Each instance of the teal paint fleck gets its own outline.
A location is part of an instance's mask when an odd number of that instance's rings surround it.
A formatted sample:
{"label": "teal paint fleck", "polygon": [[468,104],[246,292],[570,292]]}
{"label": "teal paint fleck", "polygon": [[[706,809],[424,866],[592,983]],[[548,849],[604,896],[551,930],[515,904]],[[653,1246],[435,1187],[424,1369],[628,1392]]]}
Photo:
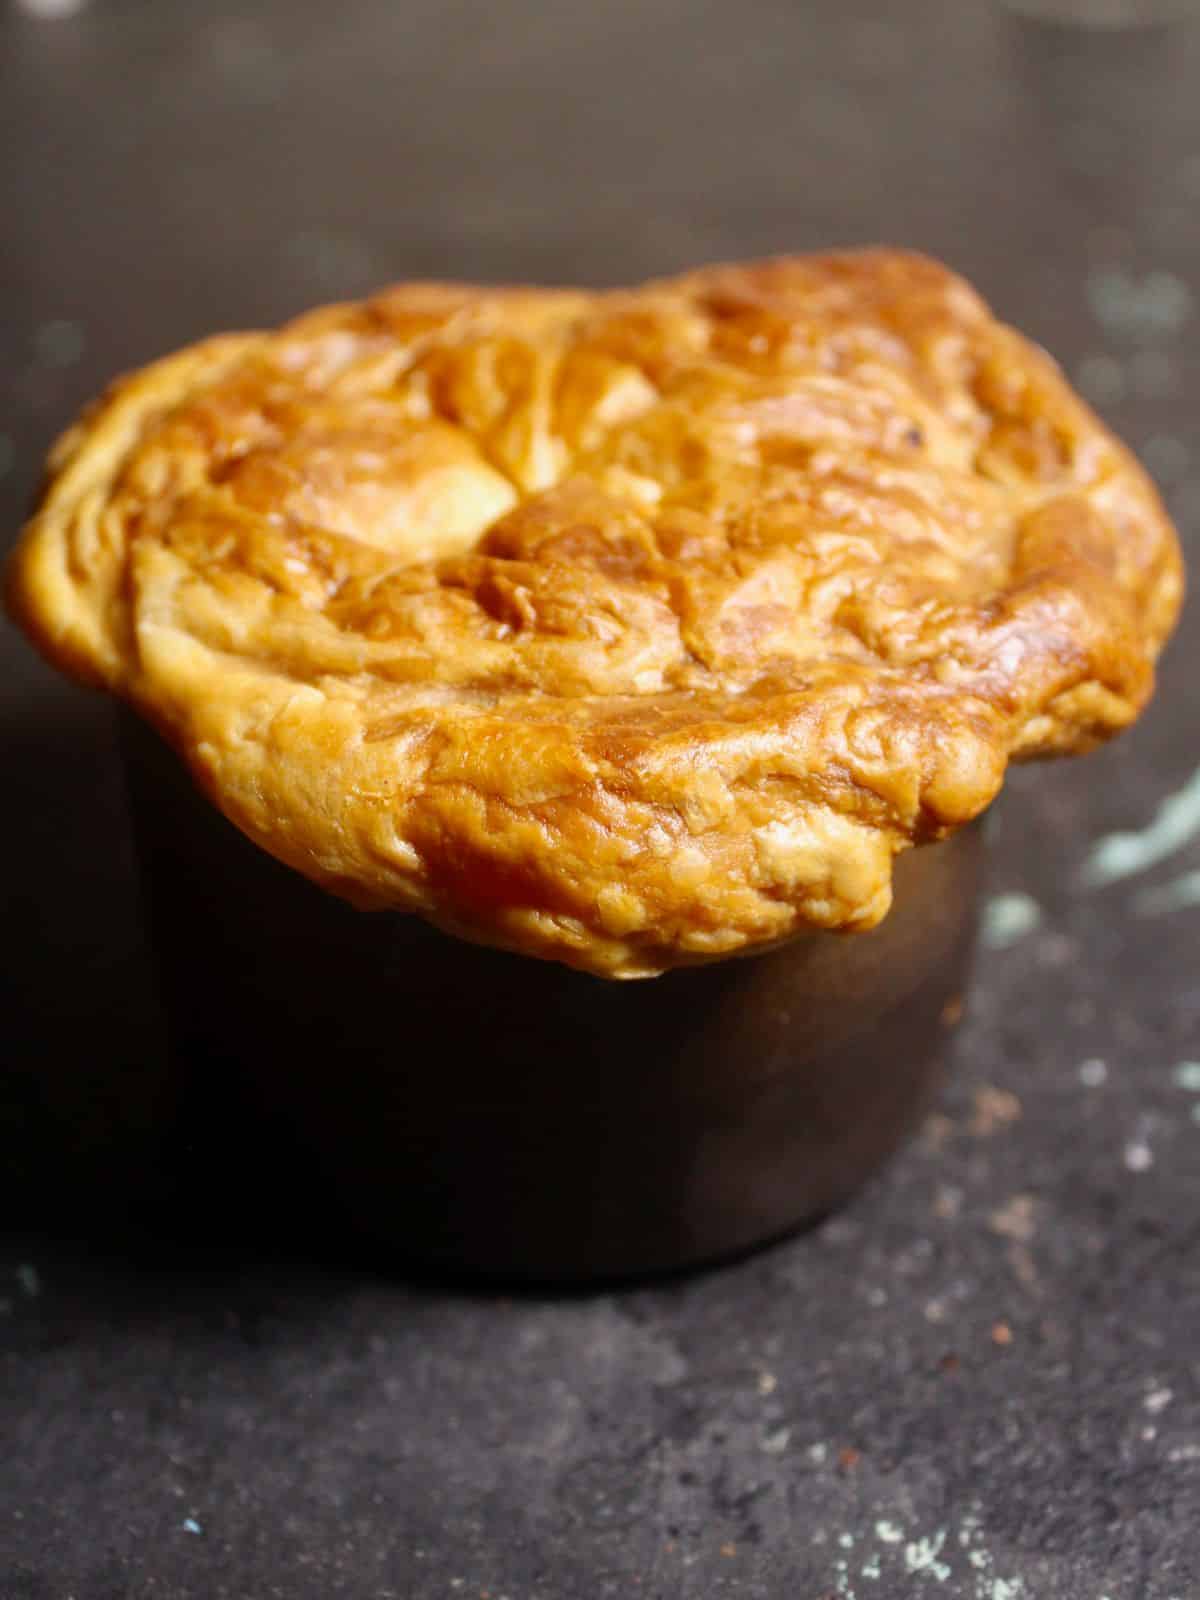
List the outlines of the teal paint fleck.
{"label": "teal paint fleck", "polygon": [[1200,906],[1200,871],[1192,871],[1167,883],[1142,890],[1134,897],[1133,908],[1136,914],[1143,916],[1155,916],[1193,907]]}
{"label": "teal paint fleck", "polygon": [[182,1526],[184,1531],[194,1535],[200,1535],[203,1531],[202,1526],[192,1516],[184,1519]]}
{"label": "teal paint fleck", "polygon": [[1023,1592],[1023,1585],[1021,1579],[1006,1580],[998,1578],[993,1581],[991,1592],[991,1600],[1017,1600]]}
{"label": "teal paint fleck", "polygon": [[1042,920],[1041,908],[1031,896],[1017,891],[992,897],[984,907],[980,936],[984,946],[995,949],[1004,949],[1016,943],[1039,926]]}
{"label": "teal paint fleck", "polygon": [[908,1543],[905,1548],[905,1570],[911,1575],[928,1572],[943,1583],[951,1574],[950,1566],[938,1559],[946,1542],[947,1534],[944,1529],[934,1534]]}
{"label": "teal paint fleck", "polygon": [[1178,1087],[1188,1092],[1200,1093],[1200,1062],[1194,1061],[1182,1061],[1173,1069],[1173,1078]]}
{"label": "teal paint fleck", "polygon": [[1187,843],[1200,828],[1200,767],[1184,786],[1164,801],[1153,819],[1144,829],[1110,834],[1101,838],[1092,849],[1082,870],[1081,879],[1085,887],[1098,888],[1143,871],[1174,853]]}
{"label": "teal paint fleck", "polygon": [[19,1284],[26,1297],[35,1298],[41,1293],[41,1279],[36,1267],[27,1263],[21,1263],[16,1269],[16,1276]]}

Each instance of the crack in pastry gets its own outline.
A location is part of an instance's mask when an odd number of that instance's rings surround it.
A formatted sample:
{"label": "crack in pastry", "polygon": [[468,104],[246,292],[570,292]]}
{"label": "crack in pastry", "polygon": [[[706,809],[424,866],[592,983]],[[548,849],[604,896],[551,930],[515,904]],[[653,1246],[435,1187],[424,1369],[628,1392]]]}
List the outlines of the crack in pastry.
{"label": "crack in pastry", "polygon": [[53,662],[130,700],[178,750],[211,800],[261,847],[357,905],[416,912],[455,934],[621,978],[764,947],[806,927],[869,929],[887,912],[894,854],[958,829],[991,803],[1010,759],[1083,751],[1129,724],[1146,701],[1183,592],[1178,544],[1149,479],[1036,348],[998,322],[963,281],[924,257],[878,250],[709,268],[632,290],[596,293],[415,284],[304,316],[274,333],[218,336],[120,380],[57,445],[43,498],[8,569],[12,608]]}

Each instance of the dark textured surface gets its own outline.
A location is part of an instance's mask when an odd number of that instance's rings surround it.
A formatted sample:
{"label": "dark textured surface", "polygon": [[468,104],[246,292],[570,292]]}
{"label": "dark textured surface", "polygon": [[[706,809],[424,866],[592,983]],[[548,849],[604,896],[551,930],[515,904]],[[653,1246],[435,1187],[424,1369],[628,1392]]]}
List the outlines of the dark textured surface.
{"label": "dark textured surface", "polygon": [[[390,1597],[908,1597],[986,1600],[1193,1600],[1200,1592],[1200,1095],[1197,908],[1168,909],[1160,890],[1200,868],[1195,835],[1146,871],[1088,890],[1080,874],[1096,837],[1145,825],[1196,768],[1195,689],[1200,640],[1190,615],[1165,665],[1160,703],[1137,733],[1097,758],[1019,774],[997,818],[992,892],[1034,896],[1041,924],[986,950],[943,1110],[867,1195],[825,1229],[722,1272],[657,1288],[559,1301],[475,1297],[394,1282],[384,1272],[268,1226],[167,1244],[97,1226],[87,1246],[43,1219],[68,1193],[55,1144],[71,1129],[70,1171],[103,1173],[97,1131],[137,1149],[159,1060],[105,708],[59,684],[8,634],[3,645],[5,1149],[20,1158],[0,1260],[0,1584],[3,1600]],[[216,326],[252,323],[382,279],[423,273],[619,281],[717,256],[885,239],[942,253],[1061,359],[1156,470],[1193,553],[1200,533],[1200,378],[1194,298],[1200,255],[1200,21],[1125,35],[1042,28],[985,5],[617,2],[597,7],[300,1],[249,9],[99,1],[72,20],[39,23],[12,9],[0,20],[3,252],[0,256],[0,496],[14,525],[50,437],[107,374]],[[202,1206],[221,1219],[227,1174],[214,1152]]]}

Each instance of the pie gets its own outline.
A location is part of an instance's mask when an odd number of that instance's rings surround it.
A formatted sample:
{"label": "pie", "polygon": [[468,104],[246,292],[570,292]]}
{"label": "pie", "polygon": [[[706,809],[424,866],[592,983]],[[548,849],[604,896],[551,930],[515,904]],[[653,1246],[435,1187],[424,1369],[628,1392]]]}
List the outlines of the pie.
{"label": "pie", "polygon": [[414,283],[303,316],[274,332],[215,336],[119,380],[55,446],[45,492],[7,570],[10,605],[38,645],[59,667],[128,700],[174,746],[210,800],[260,847],[359,907],[414,912],[456,935],[620,979],[749,952],[809,928],[867,930],[888,912],[894,856],[960,829],[994,800],[1010,760],[1082,752],[1132,723],[1152,692],[1155,660],[1179,613],[1183,575],[1176,537],[1149,478],[1037,347],[998,322],[968,284],[928,258],[883,248],[708,268],[627,290],[595,292]]}

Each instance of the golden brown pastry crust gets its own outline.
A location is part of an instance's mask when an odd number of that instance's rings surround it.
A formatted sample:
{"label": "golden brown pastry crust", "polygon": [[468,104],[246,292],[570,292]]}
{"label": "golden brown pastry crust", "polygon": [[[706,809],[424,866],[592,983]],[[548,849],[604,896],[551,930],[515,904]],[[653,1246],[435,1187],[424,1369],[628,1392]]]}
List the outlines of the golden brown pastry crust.
{"label": "golden brown pastry crust", "polygon": [[1130,723],[1151,692],[1153,662],[1176,617],[1183,585],[1176,539],[1149,480],[1035,347],[994,321],[973,290],[937,263],[879,250],[711,268],[628,292],[592,293],[413,284],[310,314],[274,333],[216,337],[121,380],[56,446],[48,489],[10,567],[10,603],[51,660],[130,699],[175,744],[215,803],[262,847],[356,904],[416,911],[455,933],[612,976],[637,976],[779,940],[800,927],[869,928],[888,910],[893,854],[965,824],[995,797],[1008,759],[1082,750]]}

